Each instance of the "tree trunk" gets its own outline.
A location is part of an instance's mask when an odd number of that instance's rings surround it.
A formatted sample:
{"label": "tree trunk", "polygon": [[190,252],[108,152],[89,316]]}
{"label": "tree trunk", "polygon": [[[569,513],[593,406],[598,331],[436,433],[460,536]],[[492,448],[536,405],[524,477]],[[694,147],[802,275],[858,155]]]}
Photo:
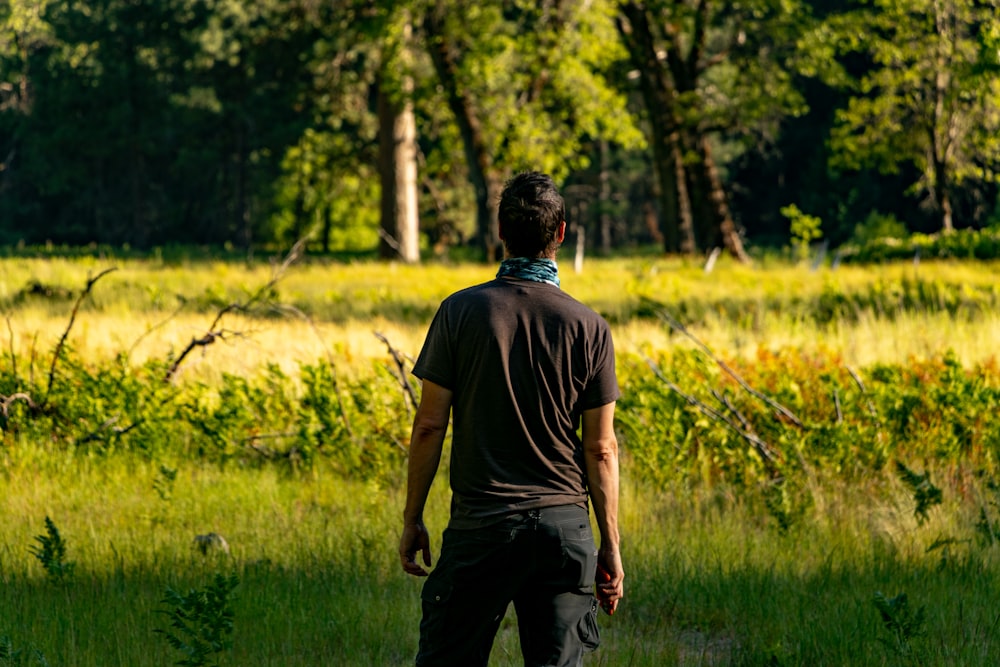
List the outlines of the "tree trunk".
{"label": "tree trunk", "polygon": [[379,167],[381,182],[381,221],[379,254],[383,259],[397,258],[407,263],[419,263],[419,228],[417,198],[417,160],[416,129],[412,103],[409,96],[412,91],[412,80],[405,74],[401,85],[406,99],[401,103],[391,98],[380,81],[378,87],[379,147]]}
{"label": "tree trunk", "polygon": [[498,200],[501,188],[500,179],[493,173],[492,160],[487,148],[478,114],[471,100],[459,86],[457,67],[440,14],[443,10],[439,4],[425,15],[424,28],[428,42],[428,50],[436,72],[445,92],[449,107],[456,119],[462,139],[470,179],[475,191],[477,207],[477,233],[487,261],[495,261],[501,257],[502,248],[499,237],[499,227],[496,207],[491,204]]}
{"label": "tree trunk", "polygon": [[950,233],[954,231],[953,211],[948,180],[947,166],[942,161],[938,161],[934,166],[935,174],[935,181],[933,189],[934,195],[940,214],[942,227],[942,231],[946,234]]}
{"label": "tree trunk", "polygon": [[671,84],[665,63],[659,59],[646,9],[635,2],[621,4],[621,13],[616,22],[633,64],[639,72],[640,90],[647,111],[651,130],[654,166],[659,186],[658,193],[661,210],[661,224],[665,253],[681,252],[687,254],[695,253],[694,225],[686,172],[680,142],[680,121],[677,115],[675,90]]}
{"label": "tree trunk", "polygon": [[747,264],[750,258],[746,253],[728,204],[728,198],[714,159],[711,146],[706,135],[702,134],[697,138],[697,149],[698,160],[696,175],[702,185],[705,208],[709,216],[705,223],[711,237],[705,239],[705,248],[715,247],[719,242],[735,259]]}

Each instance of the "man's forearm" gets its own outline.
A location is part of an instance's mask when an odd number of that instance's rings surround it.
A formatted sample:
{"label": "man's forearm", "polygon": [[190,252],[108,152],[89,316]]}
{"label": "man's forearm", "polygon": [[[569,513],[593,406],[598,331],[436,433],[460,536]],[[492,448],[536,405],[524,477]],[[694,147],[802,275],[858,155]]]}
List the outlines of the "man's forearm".
{"label": "man's forearm", "polygon": [[446,428],[422,427],[415,424],[410,444],[406,503],[404,511],[404,523],[408,524],[421,522],[424,508],[429,491],[440,462]]}
{"label": "man's forearm", "polygon": [[414,418],[409,452],[407,493],[404,514],[404,522],[408,524],[421,522],[425,503],[440,461],[444,440],[448,427],[451,404],[452,391],[425,379],[422,383],[421,401]]}
{"label": "man's forearm", "polygon": [[601,449],[597,453],[587,452],[586,460],[589,491],[599,532],[601,536],[601,547],[618,549],[620,540],[618,522],[619,474],[617,449],[616,445],[609,445]]}

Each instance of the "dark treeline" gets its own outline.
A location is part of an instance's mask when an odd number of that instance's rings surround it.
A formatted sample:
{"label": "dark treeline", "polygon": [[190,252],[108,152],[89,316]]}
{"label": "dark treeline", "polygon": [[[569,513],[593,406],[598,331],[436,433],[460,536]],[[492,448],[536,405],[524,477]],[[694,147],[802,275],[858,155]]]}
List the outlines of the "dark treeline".
{"label": "dark treeline", "polygon": [[571,225],[599,252],[656,242],[667,252],[700,253],[718,246],[743,257],[749,245],[786,246],[790,240],[824,239],[835,245],[865,236],[987,227],[999,221],[997,179],[1000,163],[1000,21],[997,0],[647,0],[395,0],[1,0],[0,5],[0,244],[229,245],[250,250],[259,245],[286,245],[309,232],[318,250],[372,250],[408,261],[465,244],[495,256],[499,249],[492,203],[507,176],[526,167],[550,171],[565,188]]}

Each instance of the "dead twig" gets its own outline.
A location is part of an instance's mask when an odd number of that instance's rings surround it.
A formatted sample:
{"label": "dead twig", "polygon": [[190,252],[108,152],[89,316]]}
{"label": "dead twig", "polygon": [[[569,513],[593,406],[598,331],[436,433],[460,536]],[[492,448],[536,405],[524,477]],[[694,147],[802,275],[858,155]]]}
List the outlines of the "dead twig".
{"label": "dead twig", "polygon": [[395,374],[411,404],[415,411],[418,406],[418,402],[412,386],[409,382],[402,355],[396,350],[382,333],[375,331],[374,335],[387,346],[388,350],[394,361],[396,368]]}
{"label": "dead twig", "polygon": [[645,361],[657,377],[672,391],[678,394],[689,404],[695,407],[705,415],[725,425],[748,442],[759,456],[772,479],[779,477],[780,473],[777,463],[777,457],[768,444],[751,431],[743,429],[731,419],[683,390],[666,376],[653,360],[644,356]]}
{"label": "dead twig", "polygon": [[657,307],[658,315],[675,330],[689,338],[693,342],[710,358],[729,375],[746,391],[766,404],[800,428],[804,427],[801,420],[787,408],[768,396],[755,389],[733,369],[721,359],[715,355],[709,347],[688,330],[685,326],[666,311],[661,304],[653,302]]}
{"label": "dead twig", "polygon": [[[861,394],[867,396],[867,391],[863,380],[855,370],[849,366],[844,366],[861,391]],[[869,399],[866,399],[866,404],[870,414],[877,423],[880,423],[877,411],[873,402]]]}
{"label": "dead twig", "polygon": [[32,398],[29,394],[22,392],[18,392],[7,396],[0,396],[0,416],[1,414],[5,421],[9,415],[9,408],[14,402],[20,400],[25,402],[31,410],[35,410],[39,408],[39,406],[35,404]]}
{"label": "dead twig", "polygon": [[64,331],[57,344],[53,354],[48,376],[46,391],[39,407],[43,407],[47,405],[51,390],[54,383],[54,379],[57,365],[66,341],[74,323],[80,307],[82,303],[90,293],[95,283],[103,277],[117,269],[113,266],[102,271],[88,280],[84,289],[77,299],[71,312],[69,323]]}
{"label": "dead twig", "polygon": [[188,355],[196,348],[209,346],[217,340],[224,340],[226,336],[241,336],[240,332],[228,331],[220,329],[221,323],[225,316],[234,312],[247,312],[254,306],[264,301],[287,271],[289,267],[302,257],[308,237],[303,237],[295,243],[280,264],[273,269],[271,279],[259,288],[244,301],[229,304],[219,310],[205,334],[200,337],[193,338],[167,370],[164,377],[164,382],[171,381]]}
{"label": "dead twig", "polygon": [[126,358],[131,358],[132,354],[142,341],[154,332],[163,327],[173,320],[182,312],[185,307],[186,303],[182,303],[179,307],[171,313],[168,317],[149,328],[134,341],[126,354]]}

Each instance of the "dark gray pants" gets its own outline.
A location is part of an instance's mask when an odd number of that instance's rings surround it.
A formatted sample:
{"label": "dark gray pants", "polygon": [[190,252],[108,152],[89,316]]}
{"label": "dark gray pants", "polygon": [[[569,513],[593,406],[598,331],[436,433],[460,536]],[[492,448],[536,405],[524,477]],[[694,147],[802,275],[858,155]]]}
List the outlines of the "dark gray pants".
{"label": "dark gray pants", "polygon": [[416,663],[420,667],[486,667],[496,632],[510,602],[515,606],[521,647],[526,667],[576,667],[582,663],[583,651],[596,649],[599,639],[596,618],[597,604],[593,594],[597,554],[587,509],[575,505],[532,510],[514,514],[486,527],[469,530],[446,529],[440,558],[422,590],[423,616],[420,627],[420,645]]}

